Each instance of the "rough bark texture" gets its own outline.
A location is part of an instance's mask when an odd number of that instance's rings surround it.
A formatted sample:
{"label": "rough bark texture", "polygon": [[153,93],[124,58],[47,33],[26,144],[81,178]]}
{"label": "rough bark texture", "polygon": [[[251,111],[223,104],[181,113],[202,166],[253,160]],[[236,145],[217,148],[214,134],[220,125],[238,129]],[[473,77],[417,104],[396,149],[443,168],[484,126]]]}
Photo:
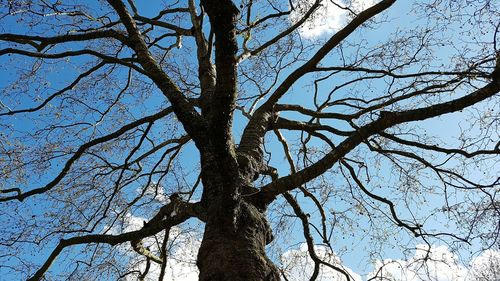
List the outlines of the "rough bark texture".
{"label": "rough bark texture", "polygon": [[272,239],[271,231],[264,210],[244,201],[244,196],[251,187],[254,176],[260,172],[259,166],[262,159],[257,159],[258,165],[245,165],[237,155],[232,134],[232,118],[237,94],[236,81],[237,73],[236,68],[237,60],[236,55],[238,47],[235,32],[238,10],[232,1],[216,1],[206,0],[201,2],[210,20],[215,37],[215,56],[216,78],[215,89],[212,95],[206,97],[210,102],[211,110],[206,110],[206,115],[210,128],[207,134],[208,145],[202,149],[202,179],[204,190],[202,202],[206,206],[207,218],[204,235],[198,257],[197,264],[200,271],[200,281],[233,280],[279,280],[278,270],[266,256],[265,247]]}
{"label": "rough bark texture", "polygon": [[[113,246],[124,243],[131,243],[133,250],[148,260],[148,268],[137,276],[142,280],[148,274],[150,262],[163,263],[160,280],[165,273],[167,254],[166,247],[170,228],[178,225],[192,218],[196,218],[205,223],[204,236],[198,253],[197,262],[200,281],[223,281],[227,280],[242,281],[273,281],[280,280],[280,271],[266,255],[266,246],[273,241],[272,230],[266,216],[266,209],[279,195],[284,198],[302,224],[304,238],[307,243],[309,256],[314,263],[314,271],[309,280],[315,280],[320,271],[320,266],[324,266],[343,274],[346,280],[351,280],[347,272],[342,268],[324,261],[314,252],[316,235],[322,236],[324,245],[330,246],[330,239],[327,234],[326,200],[314,198],[314,190],[320,190],[323,197],[323,181],[320,188],[311,188],[304,186],[339,164],[341,173],[345,168],[349,173],[342,173],[350,188],[350,193],[357,203],[364,202],[356,198],[369,198],[390,210],[385,216],[393,219],[397,227],[403,227],[416,237],[437,237],[439,234],[426,234],[421,224],[410,224],[407,219],[400,219],[396,210],[397,204],[363,186],[363,177],[358,176],[359,171],[367,167],[363,161],[364,157],[356,155],[350,160],[348,154],[360,146],[365,145],[373,152],[379,152],[385,156],[390,155],[402,156],[413,159],[419,165],[411,165],[412,170],[421,166],[432,167],[434,172],[444,181],[443,177],[465,182],[467,187],[458,187],[469,190],[473,183],[459,175],[453,170],[447,171],[439,165],[434,167],[410,149],[398,151],[391,149],[383,149],[380,139],[388,139],[395,143],[400,143],[410,147],[448,154],[459,154],[469,157],[482,154],[499,154],[499,143],[494,147],[471,152],[460,149],[450,149],[432,144],[421,143],[419,139],[405,139],[405,134],[390,132],[390,128],[412,122],[424,120],[459,111],[498,95],[500,91],[500,54],[495,46],[495,55],[473,64],[465,71],[452,71],[426,70],[431,64],[417,64],[423,57],[402,58],[400,63],[396,54],[384,61],[383,56],[371,50],[364,57],[360,55],[354,62],[347,63],[343,53],[341,66],[336,65],[329,55],[335,56],[332,51],[336,48],[343,48],[356,45],[350,43],[342,44],[346,39],[375,17],[394,4],[398,0],[380,0],[374,5],[356,14],[352,13],[348,23],[320,45],[316,42],[310,46],[300,44],[302,55],[290,50],[299,47],[292,40],[266,53],[264,50],[296,31],[313,13],[317,9],[324,8],[326,0],[318,0],[311,2],[311,6],[301,19],[286,29],[280,31],[275,37],[258,46],[265,38],[259,38],[253,42],[249,41],[252,36],[251,32],[260,30],[258,34],[267,36],[272,34],[271,27],[279,27],[281,23],[289,23],[289,15],[292,11],[280,11],[272,5],[279,1],[268,1],[267,5],[276,10],[264,17],[251,16],[253,1],[209,0],[187,0],[187,7],[174,5],[161,11],[157,17],[150,19],[140,16],[132,1],[116,0],[106,0],[117,16],[112,22],[95,30],[89,28],[76,31],[51,37],[31,36],[16,34],[0,34],[0,42],[11,42],[8,48],[0,49],[0,57],[4,55],[20,55],[33,58],[40,61],[65,58],[69,61],[71,57],[84,55],[93,56],[100,61],[95,66],[79,75],[70,85],[46,98],[44,102],[33,108],[12,110],[0,100],[0,117],[14,115],[20,113],[35,112],[50,104],[51,100],[65,98],[63,93],[74,89],[79,90],[79,81],[103,76],[98,70],[109,64],[130,68],[130,84],[133,71],[152,81],[163,95],[169,106],[154,114],[133,120],[117,129],[109,130],[116,126],[114,117],[108,117],[116,114],[112,109],[120,100],[122,93],[132,92],[128,85],[118,94],[115,102],[103,113],[98,109],[109,102],[98,101],[95,109],[81,101],[91,111],[103,114],[98,122],[87,128],[82,130],[75,136],[69,135],[73,130],[63,131],[71,137],[67,149],[56,141],[45,146],[52,154],[52,158],[62,158],[59,151],[73,151],[57,176],[42,187],[25,189],[15,187],[4,189],[0,181],[0,203],[17,200],[28,205],[26,198],[45,193],[63,197],[54,199],[66,203],[66,197],[68,192],[82,193],[80,203],[88,198],[93,199],[93,189],[98,189],[103,195],[93,204],[85,205],[86,210],[74,209],[81,212],[81,216],[88,220],[87,224],[80,229],[72,230],[62,233],[60,229],[67,230],[56,223],[57,232],[63,237],[48,258],[29,280],[40,280],[59,255],[68,247],[72,246],[94,244],[107,244]],[[161,207],[151,205],[159,209],[140,229],[115,235],[109,234],[111,227],[120,219],[124,220],[131,210],[143,203],[139,200],[148,196],[147,192],[155,179],[155,197],[158,193],[161,180],[166,176],[181,147],[191,139],[200,155],[200,176],[202,185],[201,198],[196,203],[192,203],[193,198],[199,198],[198,179],[191,190],[186,191],[184,182],[169,192],[170,201]],[[315,88],[314,99],[315,109],[311,109],[304,104],[278,104],[299,80],[324,72],[329,75],[314,81]],[[284,153],[290,165],[290,174],[279,177],[276,168],[271,167],[274,157],[266,156],[267,151],[264,146],[267,134],[274,131],[283,147]],[[166,48],[162,45],[175,35],[176,45],[180,48],[181,36],[191,36],[193,40],[187,51],[188,56],[195,47],[197,65],[187,60],[178,67],[177,62],[170,64],[167,56],[174,45]],[[75,50],[71,49],[58,53],[52,53],[60,48],[56,45],[80,41],[107,39],[116,41],[124,50],[115,54],[114,44],[105,44],[102,52],[94,51],[89,43],[89,49]],[[311,221],[306,209],[302,210],[299,203],[292,194],[292,190],[299,190],[317,206],[322,222],[322,229],[316,228],[317,234],[311,235]],[[295,167],[295,161],[284,137],[280,134],[279,130],[294,130],[301,133],[301,141],[296,160],[304,160],[302,167]],[[374,79],[393,80],[380,93],[358,95],[358,86],[351,89],[341,87],[360,82],[365,78],[370,88],[376,88],[377,82],[368,82]],[[158,256],[154,256],[153,252],[143,246],[142,240],[156,235],[165,230],[165,242]],[[148,181],[142,188],[142,194],[132,203],[126,204],[122,202],[131,195],[126,192],[131,185],[130,181],[148,176]],[[249,120],[245,125],[240,139],[235,141],[233,123],[235,109],[240,110]],[[345,82],[330,91],[320,107],[318,93],[328,87],[318,86],[321,81],[330,83],[329,76],[336,74],[335,83]],[[238,64],[246,59],[262,54],[262,61],[251,65],[251,70],[256,72],[257,79],[248,76],[250,70],[245,70],[245,66],[238,68]],[[91,113],[86,113],[82,120],[76,119],[74,124],[62,126],[62,120],[40,131],[53,133],[55,127],[76,127],[86,123]],[[314,150],[307,149],[310,137],[316,137],[330,147],[329,151],[323,154],[318,154],[324,147],[314,145]],[[126,152],[123,163],[116,164],[120,157],[104,150],[115,151],[110,149],[115,143]],[[166,120],[169,115],[176,115],[167,122],[174,122],[172,133],[166,126],[151,128],[157,120]],[[177,147],[168,147],[159,162],[155,162],[159,156],[144,160],[144,171],[141,161],[165,147],[176,142]],[[184,66],[188,69],[187,73],[197,72],[198,83],[192,84],[191,79],[177,78],[184,75]],[[77,182],[73,187],[70,183],[79,177],[83,179],[91,173],[96,173],[91,175],[92,187]],[[190,20],[192,27],[182,28],[168,22],[162,17],[178,19],[183,25]],[[269,84],[271,80],[261,79],[276,71],[276,81],[265,90],[258,83]],[[68,114],[80,108],[69,101],[66,110],[62,105],[60,114]],[[156,23],[173,31],[153,40],[160,32],[154,28]],[[447,95],[462,87],[473,90],[458,95]],[[89,128],[96,131],[109,132],[103,136],[94,132],[90,138],[85,131]],[[264,186],[258,186],[253,182],[262,175],[271,177],[260,183]],[[475,188],[482,191],[495,186],[498,180],[490,186],[476,184]],[[405,38],[404,44],[386,43],[392,46],[412,45],[412,40]],[[248,111],[243,105],[247,100],[256,100]],[[105,117],[110,119],[108,127],[98,127]],[[365,204],[376,212],[382,211],[377,204]],[[342,94],[336,97],[340,91],[356,90],[345,97]],[[473,82],[467,87],[463,81],[468,79],[472,81],[482,79],[480,83]],[[273,66],[273,71],[260,73],[261,68]],[[179,126],[183,126],[182,138],[175,135]],[[334,221],[330,233],[335,233],[333,226],[336,222],[335,211],[331,211]],[[103,234],[95,234],[104,224],[107,229]],[[165,53],[162,59],[158,59],[157,47]],[[76,140],[91,138],[82,144],[76,147]],[[36,48],[36,52],[18,47],[23,45]],[[165,129],[165,134],[147,135],[151,131],[157,132]],[[38,122],[44,124],[48,115],[44,113]],[[90,171],[84,164],[95,165],[104,162]],[[128,205],[119,212],[112,208],[116,206]],[[0,131],[0,157],[4,148]],[[363,79],[353,75],[354,72],[365,73]],[[298,117],[298,113],[312,118],[307,123],[303,117]],[[80,221],[76,218],[69,226],[80,225]],[[243,93],[247,91],[255,91],[253,84],[257,86],[259,93]],[[293,114],[278,116],[282,111],[289,111]],[[53,160],[42,160],[49,168]],[[332,193],[332,197],[339,197],[347,193]],[[90,217],[86,212],[94,209],[98,209]],[[404,73],[416,69],[423,70],[418,73]],[[19,164],[17,159],[11,160],[10,154],[6,154],[15,165]],[[179,68],[178,72],[171,76],[168,72]],[[175,134],[165,141],[164,136],[169,133]],[[177,173],[172,173],[172,177],[183,174],[184,169]],[[55,191],[59,186],[69,184],[60,191]],[[358,50],[361,54],[365,47],[361,44]],[[16,236],[14,240],[22,241],[23,236]],[[381,65],[387,65],[388,69],[377,69]],[[0,246],[5,245],[7,240],[0,240]],[[115,74],[110,70],[109,79],[113,78]],[[0,178],[4,177],[3,172],[0,164]],[[116,213],[116,218],[110,216],[111,210]],[[335,119],[342,120],[343,124],[336,124]],[[150,141],[148,146],[142,144],[144,140]],[[381,50],[386,52],[386,46],[380,45]],[[358,186],[359,195],[352,190]],[[246,10],[246,24],[242,23]],[[171,151],[176,151],[175,155],[167,156]],[[101,207],[107,204],[107,208],[101,212]],[[168,164],[163,157],[170,157]],[[244,78],[238,83],[238,75]],[[287,58],[285,52],[289,52],[291,57]],[[137,185],[144,184],[141,178]],[[373,70],[369,64],[378,67]],[[262,104],[255,107],[262,98]],[[348,123],[351,129],[344,129]],[[432,34],[427,29],[424,34]],[[355,153],[365,153],[364,149]],[[308,153],[314,153],[319,152],[310,157]],[[375,73],[382,76],[369,76]],[[245,78],[252,82],[244,83]],[[370,220],[377,217],[369,215]],[[418,50],[425,49],[423,44]],[[103,83],[110,83],[106,78]],[[30,234],[32,229],[26,227]],[[452,235],[459,240],[467,241]],[[264,9],[260,7],[252,11]],[[239,8],[244,12],[241,16]],[[378,62],[380,56],[383,63]],[[161,139],[158,143],[153,139]],[[170,17],[166,14],[176,14]],[[68,117],[68,122],[74,119]],[[408,131],[412,134],[418,131]],[[485,139],[491,137],[485,134]],[[29,145],[36,144],[34,140]],[[109,141],[109,146],[103,146]],[[131,148],[136,141],[136,147]],[[16,145],[13,150],[19,150]],[[0,158],[0,163],[6,158]],[[377,166],[382,164],[377,160]],[[110,224],[105,224],[109,218]],[[37,245],[41,242],[35,239]],[[405,108],[408,104],[413,107]],[[169,167],[162,171],[164,166]],[[90,75],[95,72],[95,77]],[[180,84],[175,84],[178,79]],[[495,206],[495,201],[490,205]],[[120,149],[115,150],[121,153]]]}
{"label": "rough bark texture", "polygon": [[271,231],[264,213],[259,210],[250,204],[240,201],[239,207],[239,211],[235,219],[236,229],[229,225],[222,225],[218,219],[207,222],[203,239],[198,256],[197,264],[200,271],[199,281],[232,280],[250,281],[265,280],[280,280],[277,268],[273,264],[267,257],[265,251],[265,247],[272,239]]}

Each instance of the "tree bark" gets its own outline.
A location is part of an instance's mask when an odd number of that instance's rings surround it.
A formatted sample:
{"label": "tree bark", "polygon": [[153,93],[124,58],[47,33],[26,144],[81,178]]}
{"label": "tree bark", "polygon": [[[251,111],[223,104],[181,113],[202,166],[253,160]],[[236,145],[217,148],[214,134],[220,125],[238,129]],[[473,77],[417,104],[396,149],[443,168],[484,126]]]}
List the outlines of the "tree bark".
{"label": "tree bark", "polygon": [[254,193],[248,190],[255,175],[260,170],[253,166],[242,165],[236,154],[235,144],[232,135],[232,123],[237,93],[236,83],[237,77],[237,59],[236,55],[238,47],[236,36],[236,23],[238,19],[239,10],[233,2],[229,0],[220,1],[208,0],[202,0],[201,3],[209,18],[215,37],[215,55],[216,77],[215,90],[210,97],[210,111],[204,112],[210,126],[206,136],[210,144],[205,146],[202,152],[202,179],[204,187],[202,199],[202,204],[206,205],[207,217],[204,236],[199,250],[197,264],[200,271],[199,281],[223,281],[227,280],[242,281],[280,280],[278,270],[266,255],[265,246],[272,241],[271,230],[265,215],[265,211],[244,200],[246,194]]}
{"label": "tree bark", "polygon": [[272,241],[272,237],[271,230],[264,212],[247,202],[240,200],[236,217],[232,220],[227,218],[213,217],[207,222],[203,239],[198,254],[197,265],[200,270],[199,281],[222,281],[226,280],[241,281],[275,281],[280,280],[278,269],[270,260],[266,255],[265,246]]}

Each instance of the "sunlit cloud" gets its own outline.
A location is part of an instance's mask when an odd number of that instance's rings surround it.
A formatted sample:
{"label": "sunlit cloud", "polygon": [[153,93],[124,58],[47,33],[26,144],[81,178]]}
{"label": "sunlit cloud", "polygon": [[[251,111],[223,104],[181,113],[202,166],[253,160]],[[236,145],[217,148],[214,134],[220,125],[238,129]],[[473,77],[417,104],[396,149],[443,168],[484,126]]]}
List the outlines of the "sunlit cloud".
{"label": "sunlit cloud", "polygon": [[[480,255],[472,259],[467,265],[463,265],[455,255],[445,246],[435,246],[417,245],[412,256],[405,259],[386,259],[376,261],[373,265],[373,270],[364,278],[353,270],[345,265],[336,253],[323,246],[315,246],[316,255],[322,260],[344,270],[353,281],[369,280],[378,281],[485,281],[500,280],[500,251],[492,250],[485,251]],[[201,242],[199,235],[190,231],[185,231],[175,226],[170,232],[171,249],[168,257],[164,280],[185,281],[193,281],[198,280],[198,270],[196,266],[197,253]],[[304,242],[298,247],[284,252],[281,256],[281,266],[289,281],[309,280],[314,270],[314,264],[309,255],[307,246]],[[343,274],[322,264],[317,281],[342,281],[347,280]],[[137,257],[132,259],[129,265],[129,270],[144,273],[146,266],[145,258],[138,255],[128,247],[121,249]],[[126,215],[125,231],[130,231],[140,229],[145,219],[131,215]],[[144,280],[158,280],[160,273],[160,265],[151,261],[148,273]],[[158,242],[163,240],[162,233],[155,238],[147,238],[142,241],[144,246],[149,248],[154,252],[158,251]],[[129,275],[126,280],[136,280],[138,275]]]}
{"label": "sunlit cloud", "polygon": [[[479,280],[483,281],[500,280],[500,252],[491,250],[485,251],[479,256],[475,258],[466,266],[460,264],[456,255],[452,253],[446,246],[434,246],[429,249],[426,245],[417,245],[414,255],[410,258],[405,260],[400,259],[392,260],[393,259],[380,260],[376,262],[374,271],[368,275],[368,279],[390,281],[470,281]],[[481,276],[487,276],[483,279]]]}
{"label": "sunlit cloud", "polygon": [[[290,281],[296,281],[309,280],[314,270],[314,263],[309,255],[307,246],[304,242],[298,249],[292,249],[287,251],[282,255],[281,260],[283,266],[283,270]],[[326,247],[320,246],[315,246],[314,248],[317,256],[322,260],[344,270],[350,277],[354,281],[362,281],[361,276],[355,273],[349,268],[345,267],[338,256]],[[320,281],[342,281],[347,280],[344,274],[327,266],[322,265],[317,280]]]}
{"label": "sunlit cloud", "polygon": [[[196,266],[196,259],[200,241],[196,233],[192,231],[185,231],[178,227],[172,227],[169,234],[169,248],[166,267],[163,280],[182,281],[193,281],[198,280],[198,270]],[[146,261],[144,257],[137,255],[132,249],[128,248],[122,250],[127,252],[137,257],[130,261],[128,270],[137,272],[144,273],[146,268]],[[142,240],[142,244],[152,252],[155,253],[159,252],[159,246],[158,241],[163,241],[164,237],[163,232],[156,235],[156,238],[150,237]],[[126,224],[126,231],[136,230],[141,228],[145,219],[128,214]],[[161,266],[157,263],[151,262],[147,274],[144,278],[145,281],[152,280],[159,280],[161,270]],[[137,274],[130,274],[124,279],[128,281],[137,280]]]}
{"label": "sunlit cloud", "polygon": [[[198,280],[198,270],[196,264],[196,259],[200,241],[189,233],[180,231],[180,228],[172,228],[170,235],[178,246],[173,249],[169,254],[165,270],[164,280],[181,281],[193,281]],[[161,266],[157,263],[151,262],[148,272],[144,279],[145,281],[154,280],[159,280],[161,270]],[[138,256],[130,262],[129,271],[139,271],[144,274],[146,266],[146,260],[142,257]],[[145,239],[144,244],[152,247],[155,243],[150,239]],[[130,275],[125,280],[130,281],[137,280],[137,275]],[[162,235],[158,235],[157,239],[163,239]]]}
{"label": "sunlit cloud", "polygon": [[475,280],[479,281],[500,280],[500,251],[491,250],[487,250],[477,257],[471,261],[470,266],[469,273],[466,281],[470,281]]}
{"label": "sunlit cloud", "polygon": [[[473,259],[465,266],[460,263],[456,255],[451,252],[447,246],[433,246],[429,248],[425,245],[417,245],[415,250],[413,256],[407,259],[389,259],[376,261],[373,266],[374,270],[363,279],[359,274],[343,264],[338,256],[325,247],[319,246],[315,246],[315,250],[318,256],[323,260],[336,266],[340,267],[348,273],[353,281],[369,280],[378,281],[485,281],[500,280],[500,251],[488,250]],[[306,244],[301,244],[299,248],[290,250],[286,252],[282,255],[282,262],[287,278],[291,281],[308,280],[313,272],[314,264],[309,256]],[[342,281],[346,280],[345,276],[334,270],[323,266],[318,279],[320,281]]]}
{"label": "sunlit cloud", "polygon": [[[299,30],[299,32],[304,39],[311,39],[332,33],[343,27],[347,22],[349,11],[341,7],[347,7],[357,13],[366,9],[375,4],[378,0],[343,0],[339,1],[323,0],[321,6],[303,26]],[[312,6],[315,0],[308,0],[304,1],[295,1],[296,9],[291,13],[290,18],[292,22],[298,21],[307,9]]]}

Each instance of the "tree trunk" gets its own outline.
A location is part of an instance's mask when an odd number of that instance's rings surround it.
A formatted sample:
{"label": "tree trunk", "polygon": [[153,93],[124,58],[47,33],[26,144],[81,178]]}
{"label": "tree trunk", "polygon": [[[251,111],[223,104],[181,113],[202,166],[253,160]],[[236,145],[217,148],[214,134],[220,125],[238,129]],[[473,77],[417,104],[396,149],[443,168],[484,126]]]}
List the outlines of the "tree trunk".
{"label": "tree trunk", "polygon": [[275,281],[280,280],[278,270],[265,254],[265,246],[272,241],[272,237],[271,230],[267,221],[265,214],[254,206],[241,200],[239,203],[236,219],[225,219],[218,216],[212,216],[206,224],[204,236],[199,250],[197,264],[200,271],[199,281],[224,281],[228,280],[239,281]]}

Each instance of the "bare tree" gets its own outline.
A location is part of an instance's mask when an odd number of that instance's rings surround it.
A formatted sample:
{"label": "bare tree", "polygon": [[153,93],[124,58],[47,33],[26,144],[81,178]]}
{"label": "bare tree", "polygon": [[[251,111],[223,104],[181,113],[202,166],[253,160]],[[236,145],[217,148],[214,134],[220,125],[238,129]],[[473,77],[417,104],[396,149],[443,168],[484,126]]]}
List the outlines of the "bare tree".
{"label": "bare tree", "polygon": [[[448,243],[457,253],[470,245],[484,249],[499,248],[499,109],[500,73],[499,32],[500,5],[499,1],[414,1],[411,14],[398,19],[390,11],[410,3],[393,0],[371,1],[374,5],[364,8],[359,1],[194,0],[135,2],[131,0],[85,1],[11,0],[1,3],[0,57],[3,73],[0,101],[0,215],[3,223],[0,232],[0,269],[11,275],[36,280],[52,275],[57,279],[146,278],[152,262],[161,266],[160,280],[164,279],[169,252],[175,244],[174,230],[193,228],[204,232],[196,260],[200,280],[280,280],[289,274],[276,258],[298,222],[314,266],[310,280],[316,280],[322,267],[338,271],[347,281],[352,279],[342,265],[315,253],[318,244],[338,253],[351,251],[355,248],[340,249],[343,235],[366,241],[365,258],[379,258],[388,246],[405,249],[419,244]],[[346,24],[313,39],[306,38],[308,29],[327,15],[327,6],[342,12]],[[139,229],[126,228],[130,215],[147,218]],[[130,259],[145,263],[145,269],[130,268]],[[448,128],[434,128],[446,121]]]}

